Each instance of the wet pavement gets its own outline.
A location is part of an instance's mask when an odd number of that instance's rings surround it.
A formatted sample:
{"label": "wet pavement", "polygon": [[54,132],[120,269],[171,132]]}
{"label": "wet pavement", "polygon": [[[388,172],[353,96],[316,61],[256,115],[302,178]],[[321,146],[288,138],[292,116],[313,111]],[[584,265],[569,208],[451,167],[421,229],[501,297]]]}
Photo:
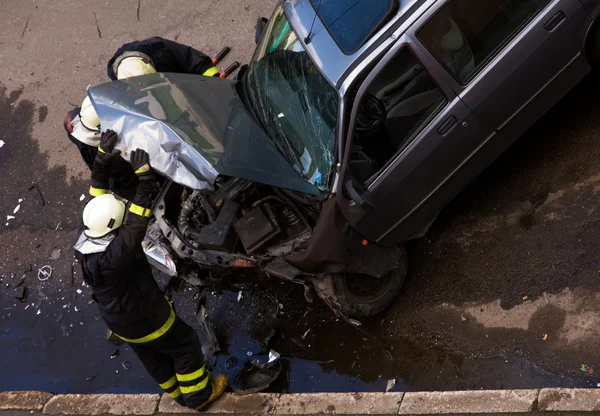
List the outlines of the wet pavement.
{"label": "wet pavement", "polygon": [[[358,328],[336,319],[320,301],[307,305],[300,286],[268,280],[253,282],[242,279],[203,292],[210,320],[214,325],[223,351],[217,356],[217,369],[232,376],[250,356],[265,350],[262,341],[275,329],[270,346],[282,354],[285,371],[270,391],[384,391],[390,379],[398,380],[393,390],[438,390],[545,387],[597,387],[600,377],[588,368],[600,367],[596,353],[600,348],[600,210],[597,203],[600,190],[600,83],[597,72],[585,80],[444,210],[426,237],[408,244],[410,273],[403,293],[388,313]],[[103,65],[120,43],[160,33],[213,53],[219,50],[223,38],[236,45],[229,60],[247,61],[251,53],[253,26],[257,15],[268,15],[273,5],[267,2],[230,0],[182,14],[189,3],[182,1],[168,10],[142,1],[141,14],[136,17],[136,8],[113,1],[90,16],[80,14],[70,0],[51,6],[43,2],[6,0],[2,7],[11,12],[1,15],[0,57],[23,70],[1,69],[0,111],[0,255],[0,390],[37,389],[55,392],[158,392],[130,349],[119,347],[119,356],[111,359],[116,347],[105,339],[105,328],[74,263],[71,248],[86,195],[88,172],[62,130],[62,118],[72,104],[80,102],[86,85],[104,81]],[[198,329],[195,317],[198,300],[196,290],[183,287],[173,291],[178,313]],[[29,289],[27,302],[16,301],[13,291],[23,279]],[[53,268],[52,278],[40,283],[36,271],[46,264]],[[226,370],[228,357],[237,358],[237,366]]]}

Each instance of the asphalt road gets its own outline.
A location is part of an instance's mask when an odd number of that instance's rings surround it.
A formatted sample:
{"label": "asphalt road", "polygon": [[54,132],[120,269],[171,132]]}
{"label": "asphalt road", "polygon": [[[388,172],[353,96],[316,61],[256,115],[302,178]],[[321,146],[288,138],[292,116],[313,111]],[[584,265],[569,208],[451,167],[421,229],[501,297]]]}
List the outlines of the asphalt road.
{"label": "asphalt road", "polygon": [[[279,330],[273,346],[286,356],[286,376],[272,388],[276,391],[362,391],[384,389],[388,379],[397,378],[396,390],[432,390],[561,386],[597,386],[597,376],[580,370],[582,363],[593,368],[597,361],[600,307],[598,254],[600,221],[597,199],[600,188],[600,116],[595,98],[600,91],[596,73],[583,82],[442,212],[427,237],[409,244],[410,274],[405,290],[388,314],[357,329],[337,320],[319,303],[306,305],[300,289],[276,282],[240,283],[204,294],[223,347],[216,365],[223,370],[227,356],[236,356],[240,366],[248,352],[257,353],[272,327]],[[104,340],[104,327],[74,264],[71,247],[86,198],[88,171],[61,128],[65,113],[84,98],[86,86],[106,81],[105,62],[123,42],[158,35],[187,43],[211,55],[227,45],[233,48],[223,67],[235,60],[247,62],[252,53],[255,17],[269,15],[275,2],[225,0],[220,2],[157,1],[121,2],[2,0],[0,21],[0,141],[0,248],[0,389],[47,389],[59,392],[152,391],[156,389],[130,351],[122,348],[119,357],[110,359],[115,347]],[[195,322],[194,290],[176,291],[178,310],[190,324]],[[14,300],[14,288],[23,278],[30,290],[27,304]],[[50,280],[38,282],[36,270],[47,264],[55,269]]]}

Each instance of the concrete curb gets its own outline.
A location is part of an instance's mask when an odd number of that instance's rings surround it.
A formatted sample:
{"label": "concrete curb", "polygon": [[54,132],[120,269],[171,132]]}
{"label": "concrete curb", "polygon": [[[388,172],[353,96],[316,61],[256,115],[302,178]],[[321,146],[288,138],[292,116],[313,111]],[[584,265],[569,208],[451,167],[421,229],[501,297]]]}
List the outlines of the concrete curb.
{"label": "concrete curb", "polygon": [[[203,414],[209,415],[320,415],[325,414],[360,415],[364,414],[375,415],[487,415],[548,414],[560,415],[600,411],[600,389],[544,389],[540,390],[515,390],[401,393],[334,393],[280,394],[262,393],[243,396],[228,393]],[[193,415],[197,413],[177,405],[167,395],[147,394],[133,394],[129,395],[115,394],[91,395],[74,394],[58,395],[34,391],[0,392],[0,416],[20,414],[91,416],[155,415],[160,416]]]}

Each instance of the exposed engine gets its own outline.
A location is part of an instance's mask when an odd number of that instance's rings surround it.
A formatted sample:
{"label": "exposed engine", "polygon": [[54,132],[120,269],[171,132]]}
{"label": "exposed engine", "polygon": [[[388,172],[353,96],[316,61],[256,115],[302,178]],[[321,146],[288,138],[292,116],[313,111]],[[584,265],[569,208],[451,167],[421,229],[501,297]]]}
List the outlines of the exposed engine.
{"label": "exposed engine", "polygon": [[321,201],[309,195],[259,184],[244,180],[218,177],[215,193],[209,194],[184,188],[172,182],[162,197],[162,202],[156,212],[158,226],[180,258],[190,258],[198,263],[211,266],[232,267],[255,267],[268,258],[283,256],[305,249],[309,240],[321,206]]}

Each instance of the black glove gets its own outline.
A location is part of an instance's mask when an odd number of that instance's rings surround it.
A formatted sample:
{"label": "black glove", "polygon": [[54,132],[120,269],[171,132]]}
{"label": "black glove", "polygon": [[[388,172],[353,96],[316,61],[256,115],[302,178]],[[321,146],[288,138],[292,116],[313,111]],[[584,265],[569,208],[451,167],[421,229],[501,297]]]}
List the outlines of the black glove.
{"label": "black glove", "polygon": [[148,217],[152,214],[150,209],[153,198],[159,189],[159,185],[157,179],[150,166],[148,153],[140,148],[131,152],[130,162],[133,169],[139,180],[139,182],[135,198],[133,199],[130,211],[141,216]]}
{"label": "black glove", "polygon": [[97,196],[108,191],[109,184],[110,172],[109,167],[114,158],[120,156],[120,151],[114,149],[118,139],[118,134],[111,130],[107,130],[106,132],[102,133],[99,147],[95,158],[91,176],[92,182],[90,190],[90,195]]}

